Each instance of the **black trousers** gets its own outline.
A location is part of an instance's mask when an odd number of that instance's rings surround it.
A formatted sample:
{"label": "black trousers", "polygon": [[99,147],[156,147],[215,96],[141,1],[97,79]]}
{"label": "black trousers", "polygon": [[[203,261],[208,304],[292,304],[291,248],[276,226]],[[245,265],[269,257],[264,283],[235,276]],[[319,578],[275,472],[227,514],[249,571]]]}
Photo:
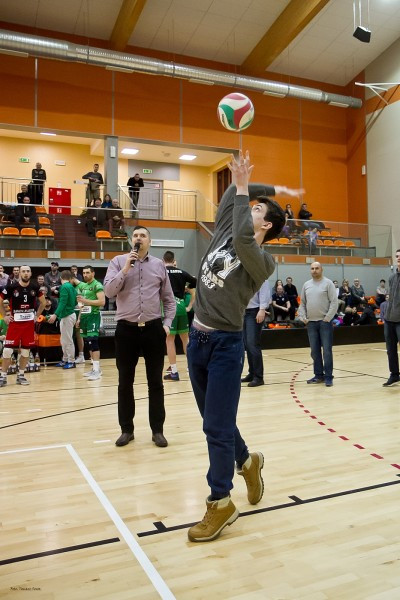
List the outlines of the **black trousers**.
{"label": "black trousers", "polygon": [[118,416],[122,433],[133,433],[134,429],[135,403],[133,386],[135,377],[135,370],[141,352],[144,358],[148,385],[149,403],[149,419],[150,427],[153,433],[162,433],[165,417],[163,375],[164,358],[166,343],[166,335],[160,318],[143,327],[134,326],[123,320],[118,321],[115,334],[116,356],[116,362],[119,374],[118,397]]}

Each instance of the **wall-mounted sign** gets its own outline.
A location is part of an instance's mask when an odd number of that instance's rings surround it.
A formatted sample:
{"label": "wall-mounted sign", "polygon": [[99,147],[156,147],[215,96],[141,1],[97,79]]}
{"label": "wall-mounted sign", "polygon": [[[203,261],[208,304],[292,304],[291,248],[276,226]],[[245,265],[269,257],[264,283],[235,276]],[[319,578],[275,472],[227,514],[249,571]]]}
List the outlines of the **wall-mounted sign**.
{"label": "wall-mounted sign", "polygon": [[62,160],[56,160],[55,163],[55,165],[60,166],[66,166],[66,161]]}
{"label": "wall-mounted sign", "polygon": [[152,169],[144,169],[142,170],[143,174],[151,174],[153,172]]}
{"label": "wall-mounted sign", "polygon": [[24,163],[29,163],[30,161],[30,159],[26,157],[20,157],[19,160],[19,162]]}

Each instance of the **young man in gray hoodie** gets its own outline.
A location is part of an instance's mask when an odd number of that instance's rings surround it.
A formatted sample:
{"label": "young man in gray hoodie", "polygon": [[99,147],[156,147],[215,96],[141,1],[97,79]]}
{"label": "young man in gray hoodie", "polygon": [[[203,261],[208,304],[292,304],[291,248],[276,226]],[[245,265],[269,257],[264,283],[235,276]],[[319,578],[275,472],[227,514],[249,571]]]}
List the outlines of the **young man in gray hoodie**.
{"label": "young man in gray hoodie", "polygon": [[[207,511],[202,521],[189,529],[188,537],[193,542],[210,541],[218,537],[224,527],[234,522],[240,514],[230,498],[235,462],[239,473],[246,481],[249,502],[254,505],[261,500],[263,493],[263,481],[261,475],[264,460],[261,452],[250,453],[236,425],[236,416],[238,408],[244,352],[242,331],[244,312],[251,298],[273,272],[275,267],[273,258],[259,247],[263,242],[277,237],[286,222],[284,212],[278,204],[267,197],[282,194],[292,197],[298,195],[301,191],[258,184],[248,185],[252,169],[248,153],[244,157],[240,151],[238,159],[233,158],[229,166],[232,173],[232,185],[227,189],[222,198],[215,221],[215,233],[200,267],[195,306],[195,314],[187,351],[190,378],[200,413],[203,419],[203,429],[206,435],[210,462],[207,479],[212,492],[206,501]],[[253,207],[249,207],[249,199],[258,201]]]}

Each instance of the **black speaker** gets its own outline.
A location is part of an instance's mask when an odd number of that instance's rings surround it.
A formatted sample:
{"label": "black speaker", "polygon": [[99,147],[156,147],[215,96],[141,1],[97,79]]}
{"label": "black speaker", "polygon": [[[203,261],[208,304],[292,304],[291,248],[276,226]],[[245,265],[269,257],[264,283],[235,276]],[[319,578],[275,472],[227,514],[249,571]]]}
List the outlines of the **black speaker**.
{"label": "black speaker", "polygon": [[353,36],[357,39],[362,42],[369,43],[371,38],[371,32],[370,30],[366,28],[358,25],[353,34]]}

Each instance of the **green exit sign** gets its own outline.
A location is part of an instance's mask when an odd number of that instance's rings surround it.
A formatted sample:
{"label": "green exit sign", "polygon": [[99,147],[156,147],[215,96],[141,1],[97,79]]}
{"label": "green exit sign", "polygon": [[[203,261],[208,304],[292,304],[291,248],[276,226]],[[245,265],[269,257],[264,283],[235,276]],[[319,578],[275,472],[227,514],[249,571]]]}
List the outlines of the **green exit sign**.
{"label": "green exit sign", "polygon": [[20,157],[19,160],[19,162],[24,163],[29,163],[30,161],[30,159],[26,157]]}
{"label": "green exit sign", "polygon": [[143,169],[143,174],[151,174],[153,172],[152,169]]}

